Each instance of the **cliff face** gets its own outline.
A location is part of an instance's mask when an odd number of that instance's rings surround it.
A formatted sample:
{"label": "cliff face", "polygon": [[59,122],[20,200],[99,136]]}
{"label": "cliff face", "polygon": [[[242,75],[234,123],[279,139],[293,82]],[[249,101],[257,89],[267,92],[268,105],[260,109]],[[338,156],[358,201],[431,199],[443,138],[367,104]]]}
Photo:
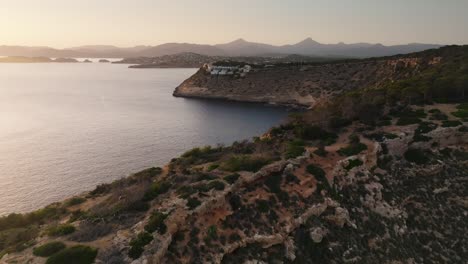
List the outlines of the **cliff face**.
{"label": "cliff face", "polygon": [[269,67],[255,68],[243,77],[225,76],[212,75],[202,68],[174,90],[174,96],[222,99],[240,101],[303,106],[308,107],[312,106],[317,102],[325,99],[329,99],[344,92],[359,88],[378,86],[386,82],[403,79],[415,76],[423,70],[436,65],[442,61],[440,57],[433,56],[424,58],[418,57],[407,57],[376,60],[368,60],[344,63],[335,63],[316,65],[291,66],[279,65]]}

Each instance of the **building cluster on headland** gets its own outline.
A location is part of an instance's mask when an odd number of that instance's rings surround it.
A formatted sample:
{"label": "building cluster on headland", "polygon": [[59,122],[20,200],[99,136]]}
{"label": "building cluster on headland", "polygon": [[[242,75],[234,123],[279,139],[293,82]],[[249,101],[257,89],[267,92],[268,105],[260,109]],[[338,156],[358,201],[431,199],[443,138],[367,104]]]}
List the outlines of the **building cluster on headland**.
{"label": "building cluster on headland", "polygon": [[221,66],[210,64],[205,64],[203,67],[204,70],[212,75],[218,76],[221,75],[221,76],[228,75],[238,75],[241,77],[245,77],[247,73],[249,73],[252,69],[253,68],[249,65],[244,65],[241,67],[240,65],[230,66]]}

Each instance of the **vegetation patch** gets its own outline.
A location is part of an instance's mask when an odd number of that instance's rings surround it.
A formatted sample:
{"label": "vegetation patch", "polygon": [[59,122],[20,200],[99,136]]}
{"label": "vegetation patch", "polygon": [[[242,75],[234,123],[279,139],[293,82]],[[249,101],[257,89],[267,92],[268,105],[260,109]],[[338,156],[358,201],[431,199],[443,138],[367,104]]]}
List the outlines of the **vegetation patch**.
{"label": "vegetation patch", "polygon": [[420,165],[425,164],[429,162],[429,158],[428,158],[423,150],[414,148],[410,148],[404,153],[404,157],[407,161],[415,163]]}
{"label": "vegetation patch", "polygon": [[52,242],[50,242],[40,246],[33,249],[33,254],[36,256],[44,257],[48,257],[66,248],[66,246],[64,243],[56,241]]}
{"label": "vegetation patch", "polygon": [[304,154],[305,150],[304,145],[305,144],[304,141],[300,140],[297,140],[290,142],[287,144],[286,151],[286,157],[287,159],[291,158],[295,158]]}
{"label": "vegetation patch", "polygon": [[262,168],[264,166],[270,163],[270,160],[266,159],[267,158],[256,157],[249,155],[237,155],[239,156],[234,156],[230,158],[225,162],[223,163],[221,167],[223,170],[235,172],[238,171],[245,171],[256,172]]}
{"label": "vegetation patch", "polygon": [[209,182],[208,185],[208,189],[214,189],[219,191],[224,190],[225,186],[225,185],[222,181],[216,180]]}
{"label": "vegetation patch", "polygon": [[318,165],[312,164],[310,164],[306,166],[306,171],[314,176],[319,181],[326,180],[326,174],[324,170],[320,167]]}
{"label": "vegetation patch", "polygon": [[365,134],[365,138],[366,137],[370,139],[374,140],[378,142],[382,142],[386,140],[387,139],[393,139],[398,138],[398,136],[392,133],[380,132],[375,132],[377,133]]}
{"label": "vegetation patch", "polygon": [[397,121],[396,125],[400,126],[404,126],[408,125],[417,124],[421,122],[422,122],[422,120],[416,117],[400,117]]}
{"label": "vegetation patch", "polygon": [[45,264],[90,264],[94,263],[94,261],[97,255],[97,249],[92,248],[88,246],[79,245],[64,249],[55,254],[48,258]]}
{"label": "vegetation patch", "polygon": [[443,121],[442,126],[443,127],[456,127],[461,125],[463,124],[459,121],[453,120],[445,120],[447,121]]}
{"label": "vegetation patch", "polygon": [[464,103],[457,106],[457,111],[452,113],[453,116],[460,118],[468,118],[468,103]]}
{"label": "vegetation patch", "polygon": [[349,146],[342,148],[338,150],[338,153],[343,156],[351,156],[356,155],[363,151],[367,149],[367,147],[365,144],[361,143],[353,143],[355,144],[350,144]]}
{"label": "vegetation patch", "polygon": [[152,233],[156,231],[157,231],[161,234],[165,234],[166,230],[167,232],[167,227],[164,222],[168,215],[160,212],[158,211],[154,211],[151,215],[147,225],[144,228],[147,232]]}
{"label": "vegetation patch", "polygon": [[65,203],[65,204],[67,207],[76,205],[84,203],[86,200],[85,198],[79,197],[74,197],[72,198]]}
{"label": "vegetation patch", "polygon": [[152,184],[149,189],[144,195],[143,200],[148,201],[152,200],[159,196],[160,195],[165,193],[169,190],[172,185],[168,182],[164,181],[160,182],[157,182]]}
{"label": "vegetation patch", "polygon": [[326,157],[326,156],[328,153],[325,149],[324,145],[320,144],[322,145],[319,145],[318,147],[313,153],[317,155],[322,157]]}
{"label": "vegetation patch", "polygon": [[133,259],[137,259],[141,256],[144,251],[144,247],[148,244],[153,240],[153,236],[149,233],[145,232],[141,232],[143,233],[138,234],[138,236],[129,243],[131,247],[128,253],[129,257]]}
{"label": "vegetation patch", "polygon": [[297,125],[295,129],[295,135],[299,138],[306,140],[320,140],[326,143],[326,145],[329,145],[334,143],[338,137],[337,134],[326,131],[320,128],[321,127],[306,125],[307,124],[303,124],[301,125]]}
{"label": "vegetation patch", "polygon": [[47,229],[47,234],[50,236],[62,236],[70,234],[74,232],[75,232],[76,228],[72,225],[70,224],[59,224],[61,225],[52,226]]}
{"label": "vegetation patch", "polygon": [[190,210],[192,210],[196,208],[201,205],[201,203],[198,199],[194,198],[189,198],[187,201],[187,206],[188,206]]}
{"label": "vegetation patch", "polygon": [[346,168],[345,169],[349,171],[350,170],[355,167],[357,167],[363,165],[363,162],[359,159],[352,159],[348,161],[348,165],[344,167]]}
{"label": "vegetation patch", "polygon": [[219,164],[213,164],[209,165],[207,169],[208,171],[212,171],[218,168],[219,166]]}
{"label": "vegetation patch", "polygon": [[223,178],[224,180],[230,184],[231,184],[235,183],[239,178],[241,176],[237,173],[233,173],[233,174],[228,175]]}

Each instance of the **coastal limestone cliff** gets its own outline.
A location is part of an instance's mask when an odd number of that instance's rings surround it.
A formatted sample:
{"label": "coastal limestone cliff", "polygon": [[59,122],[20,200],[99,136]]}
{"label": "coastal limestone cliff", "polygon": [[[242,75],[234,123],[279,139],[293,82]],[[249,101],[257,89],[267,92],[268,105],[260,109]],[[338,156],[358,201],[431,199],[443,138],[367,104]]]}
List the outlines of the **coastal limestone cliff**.
{"label": "coastal limestone cliff", "polygon": [[173,95],[179,97],[186,97],[220,99],[248,102],[255,102],[306,107],[310,107],[319,102],[358,88],[378,86],[390,81],[398,80],[412,77],[424,70],[440,63],[441,57],[434,56],[424,57],[415,54],[408,57],[394,57],[390,58],[362,60],[347,62],[334,62],[326,63],[265,65],[254,67],[247,74],[237,75],[228,75],[210,74],[210,70],[205,66],[175,89]]}

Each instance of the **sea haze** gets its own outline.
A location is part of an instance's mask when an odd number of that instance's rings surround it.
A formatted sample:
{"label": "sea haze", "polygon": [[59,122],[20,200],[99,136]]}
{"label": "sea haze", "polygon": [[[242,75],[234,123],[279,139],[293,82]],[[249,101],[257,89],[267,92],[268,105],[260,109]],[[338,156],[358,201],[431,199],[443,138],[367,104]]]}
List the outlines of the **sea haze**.
{"label": "sea haze", "polygon": [[112,181],[151,166],[162,166],[172,158],[195,146],[225,144],[259,135],[285,118],[286,113],[284,109],[260,105],[178,98],[172,97],[173,89],[197,69],[130,69],[125,65],[98,63],[74,63],[67,64],[49,63],[45,64],[0,64],[0,214],[15,212],[27,212],[93,188],[98,184]]}

